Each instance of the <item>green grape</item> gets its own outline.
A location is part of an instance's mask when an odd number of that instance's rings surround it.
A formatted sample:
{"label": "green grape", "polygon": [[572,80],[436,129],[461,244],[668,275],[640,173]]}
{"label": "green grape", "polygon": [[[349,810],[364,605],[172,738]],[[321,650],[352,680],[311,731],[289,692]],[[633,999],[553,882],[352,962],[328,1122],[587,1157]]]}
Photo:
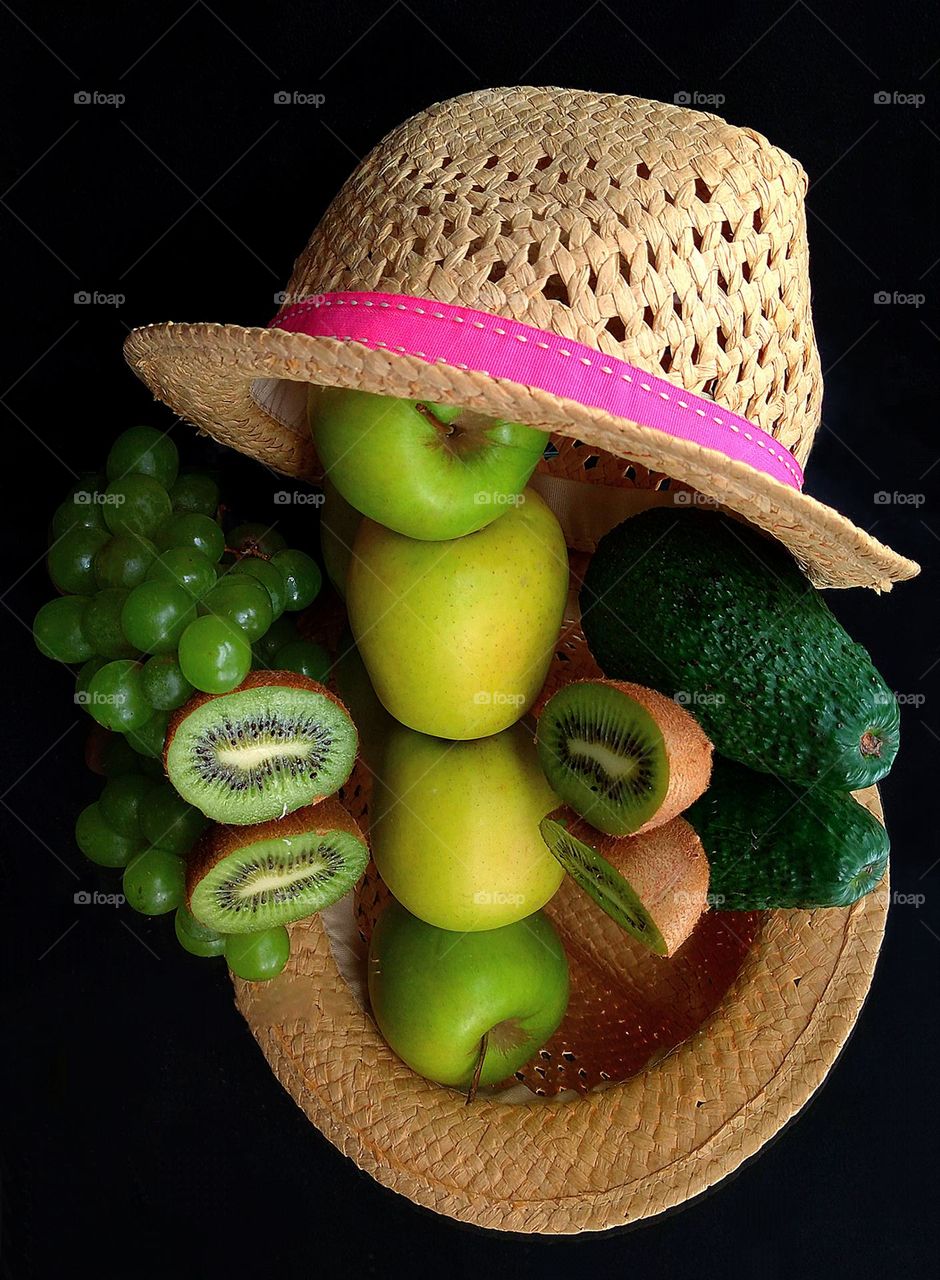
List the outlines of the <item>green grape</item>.
{"label": "green grape", "polygon": [[202,514],[213,518],[218,508],[220,497],[218,485],[210,475],[199,472],[185,472],[180,474],[170,490],[170,496],[174,512]]}
{"label": "green grape", "polygon": [[39,650],[43,655],[65,663],[84,663],[94,656],[94,650],[84,635],[81,624],[84,611],[90,598],[86,596],[62,596],[43,605],[37,613],[33,623],[33,636]]}
{"label": "green grape", "polygon": [[204,612],[231,622],[239,626],[251,642],[260,639],[271,625],[273,618],[270,596],[262,584],[244,575],[227,575],[214,586],[200,602],[200,609]]}
{"label": "green grape", "polygon": [[96,555],[103,546],[110,542],[110,534],[102,527],[73,527],[52,545],[47,555],[47,567],[51,580],[60,591],[73,594],[88,594],[96,589],[95,572],[94,568]]}
{"label": "green grape", "polygon": [[136,754],[141,772],[146,776],[151,777],[161,782],[165,780],[165,772],[162,755],[157,758]]}
{"label": "green grape", "polygon": [[162,759],[164,745],[169,716],[169,711],[157,710],[139,727],[126,731],[125,736],[132,748],[141,756],[154,759]]}
{"label": "green grape", "polygon": [[145,580],[150,565],[158,553],[153,543],[141,535],[128,534],[111,538],[96,554],[94,567],[98,586],[131,589]]}
{"label": "green grape", "polygon": [[272,664],[274,669],[296,672],[320,683],[326,682],[332,663],[329,654],[322,645],[302,638],[298,638],[289,642],[277,651]]}
{"label": "green grape", "polygon": [[77,674],[74,697],[74,702],[78,705],[87,707],[90,700],[88,689],[92,678],[107,662],[106,658],[96,656],[85,662]]}
{"label": "green grape", "polygon": [[65,493],[63,501],[71,501],[77,497],[79,504],[92,503],[95,494],[103,494],[107,486],[108,480],[106,475],[100,471],[90,471],[81,473]]}
{"label": "green grape", "polygon": [[227,575],[240,574],[255,578],[266,588],[270,597],[273,614],[276,620],[284,611],[287,597],[287,587],[283,576],[271,562],[252,556],[247,556],[236,562]]}
{"label": "green grape", "polygon": [[54,541],[77,529],[105,529],[103,507],[95,502],[79,503],[70,498],[62,502],[54,513],[51,528],[51,541]]}
{"label": "green grape", "polygon": [[259,522],[241,524],[231,532],[227,539],[227,545],[234,550],[244,552],[259,551],[265,558],[273,556],[277,552],[287,548],[287,541],[276,529]]}
{"label": "green grape", "polygon": [[82,615],[82,629],[87,640],[97,654],[109,658],[132,657],[136,652],[136,647],[126,638],[122,625],[122,612],[130,593],[120,588],[104,588],[92,596]]}
{"label": "green grape", "polygon": [[105,728],[121,732],[138,727],[146,722],[152,714],[152,709],[144,694],[139,669],[135,661],[119,660],[108,663],[95,673],[89,684],[87,706],[94,719]]}
{"label": "green grape", "polygon": [[179,662],[184,675],[198,690],[211,693],[229,692],[243,681],[251,666],[251,646],[245,633],[233,623],[210,614],[198,618],[187,627],[179,642]]}
{"label": "green grape", "polygon": [[99,764],[100,772],[108,779],[139,773],[143,762],[130,746],[123,734],[117,733],[108,733],[101,747]]}
{"label": "green grape", "polygon": [[322,584],[322,576],[318,565],[311,557],[300,551],[292,549],[286,549],[275,554],[270,562],[281,572],[286,587],[285,608],[292,611],[302,610],[310,605],[316,599]]}
{"label": "green grape", "polygon": [[166,653],[175,650],[184,631],[196,616],[195,602],[188,592],[178,585],[169,581],[147,580],[131,591],[124,606],[121,620],[125,635],[136,649],[148,653]]}
{"label": "green grape", "polygon": [[86,807],[79,815],[75,829],[75,838],[79,848],[89,859],[99,865],[109,867],[124,867],[140,846],[140,840],[120,833],[105,820],[98,801]]}
{"label": "green grape", "polygon": [[145,837],[150,843],[180,855],[186,855],[207,825],[207,819],[197,810],[186,803],[169,783],[164,781],[156,786],[144,799],[141,805],[141,824]]}
{"label": "green grape", "polygon": [[135,535],[151,536],[171,517],[171,506],[167,490],[155,479],[149,475],[131,474],[110,483],[105,493],[104,519],[107,526],[114,535]]}
{"label": "green grape", "polygon": [[225,942],[225,936],[205,926],[195,919],[184,904],[177,909],[175,920],[175,932],[180,945],[191,954],[202,957],[212,957],[223,953]]}
{"label": "green grape", "polygon": [[127,773],[107,781],[101,793],[98,803],[100,813],[105,822],[121,835],[137,841],[139,845],[143,843],[140,819],[140,806],[143,799],[156,784],[154,780],[138,773]]}
{"label": "green grape", "polygon": [[52,527],[53,538],[58,538],[73,528],[80,527],[91,528],[105,528],[103,507],[99,499],[106,489],[108,479],[99,473],[85,473],[73,484],[53,516]]}
{"label": "green grape", "polygon": [[107,474],[110,481],[118,480],[130,474],[142,474],[153,478],[163,487],[169,489],[176,479],[178,467],[178,450],[170,437],[149,426],[136,426],[124,431],[117,438],[112,446],[107,459]]}
{"label": "green grape", "polygon": [[258,666],[268,669],[274,669],[276,656],[279,650],[292,641],[299,639],[295,620],[291,617],[283,616],[276,620],[260,639],[255,643],[254,648]]}
{"label": "green grape", "polygon": [[126,867],[123,878],[123,891],[128,904],[139,913],[151,916],[162,915],[175,910],[182,904],[185,890],[185,864],[182,858],[162,848],[151,847],[138,854]]}
{"label": "green grape", "polygon": [[229,967],[236,976],[253,981],[263,981],[273,978],[283,971],[290,956],[290,939],[286,928],[281,925],[254,933],[225,935],[224,952]]}
{"label": "green grape", "polygon": [[184,676],[175,655],[167,653],[154,656],[145,663],[142,669],[143,687],[149,702],[158,710],[173,710],[184,704],[194,692],[193,687]]}
{"label": "green grape", "polygon": [[162,551],[175,547],[186,547],[193,548],[203,553],[214,564],[219,561],[225,548],[225,537],[219,524],[208,516],[196,513],[183,513],[172,516],[160,529],[155,541]]}
{"label": "green grape", "polygon": [[161,554],[150,566],[147,576],[149,580],[174,581],[196,599],[202,598],[217,582],[216,565],[202,552],[191,547],[172,547]]}

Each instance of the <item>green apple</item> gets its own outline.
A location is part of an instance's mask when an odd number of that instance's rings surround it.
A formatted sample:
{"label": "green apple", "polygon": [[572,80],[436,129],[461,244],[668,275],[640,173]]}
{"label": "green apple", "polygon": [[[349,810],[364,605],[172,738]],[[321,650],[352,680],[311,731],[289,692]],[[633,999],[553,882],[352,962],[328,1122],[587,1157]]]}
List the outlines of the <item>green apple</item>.
{"label": "green apple", "polygon": [[396,719],[418,731],[449,739],[473,739],[501,731],[526,714],[542,687],[559,633],[568,589],[568,564],[564,537],[555,516],[535,492],[527,488],[520,503],[488,527],[460,539],[433,543],[408,538],[366,518],[359,528],[346,581],[349,622],[379,700]]}
{"label": "green apple", "polygon": [[389,528],[419,540],[444,540],[464,536],[489,524],[503,514],[523,490],[545,448],[548,434],[532,427],[487,417],[471,410],[408,399],[399,399],[348,389],[311,386],[308,396],[308,419],[320,460],[334,486],[357,510]]}
{"label": "green apple", "polygon": [[466,1090],[471,1084],[486,1035],[486,1047],[478,1082],[482,1087],[506,1080],[536,1053],[560,1025],[568,1000],[568,965],[562,944],[550,921],[540,912],[501,928],[470,934],[453,933],[425,924],[393,900],[384,910],[373,931],[368,964],[369,996],[376,1021],[389,1046],[415,1072],[438,1083]]}
{"label": "green apple", "polygon": [[345,599],[345,581],[357,529],[362,519],[362,514],[349,504],[326,477],[322,483],[324,494],[324,503],[321,511],[320,522],[321,551],[328,578],[341,598]]}
{"label": "green apple", "polygon": [[416,916],[440,928],[459,931],[491,930],[518,921],[543,907],[558,889],[565,874],[542,840],[538,824],[559,802],[542,773],[531,734],[519,724],[497,735],[469,742],[451,743],[396,726],[384,741],[371,801],[371,836],[374,861],[389,890]]}

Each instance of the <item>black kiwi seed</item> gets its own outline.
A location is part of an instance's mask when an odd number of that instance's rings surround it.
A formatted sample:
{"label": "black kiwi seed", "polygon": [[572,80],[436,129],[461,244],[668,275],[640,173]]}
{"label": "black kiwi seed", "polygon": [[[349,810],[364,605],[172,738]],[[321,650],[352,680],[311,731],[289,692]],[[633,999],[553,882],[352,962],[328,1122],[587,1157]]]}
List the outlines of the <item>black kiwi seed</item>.
{"label": "black kiwi seed", "polygon": [[[580,773],[594,793],[603,795],[617,807],[632,797],[645,794],[655,785],[655,756],[648,743],[632,730],[613,723],[608,718],[596,725],[587,724],[583,716],[574,711],[568,711],[553,727],[552,744],[560,761],[570,768]],[[572,741],[584,740],[587,733],[618,757],[633,764],[631,771],[619,778],[613,778],[601,763],[571,745]]]}
{"label": "black kiwi seed", "polygon": [[193,916],[203,924],[224,933],[246,933],[303,919],[336,901],[351,889],[364,871],[368,860],[368,845],[354,820],[334,797],[282,817],[251,826],[218,825],[210,829],[196,847],[187,867],[187,904]]}
{"label": "black kiwi seed", "polygon": [[[288,903],[327,883],[346,867],[346,861],[338,849],[325,841],[294,857],[289,881],[266,889],[252,891],[250,898],[238,892],[264,872],[277,874],[283,871],[283,862],[270,853],[265,857],[242,867],[214,888],[213,892],[219,910],[256,913],[260,908]],[[313,870],[304,877],[295,877],[296,868],[305,863],[314,863]]]}
{"label": "black kiwi seed", "polygon": [[597,827],[612,834],[625,834],[640,827],[662,803],[668,786],[669,770],[661,729],[644,705],[622,688],[605,681],[576,681],[556,691],[540,715],[537,740],[540,762],[548,780],[558,795]]}
{"label": "black kiwi seed", "polygon": [[168,734],[165,763],[170,780],[183,797],[213,820],[228,824],[247,825],[281,817],[335,792],[348,778],[356,756],[357,734],[351,718],[342,703],[321,686],[298,675],[277,672],[263,677],[259,673],[252,681],[226,695],[195,699],[180,711]]}
{"label": "black kiwi seed", "polygon": [[[261,786],[277,773],[288,775],[292,778],[312,778],[318,775],[328,757],[333,744],[333,734],[312,716],[298,717],[287,723],[270,713],[260,713],[235,721],[227,717],[206,729],[193,746],[194,766],[200,777],[207,783],[220,783],[235,792]],[[219,749],[291,744],[302,741],[307,747],[305,755],[279,754],[247,768],[236,763],[223,763],[219,757]]]}
{"label": "black kiwi seed", "polygon": [[613,879],[612,874],[607,874],[596,855],[589,851],[578,841],[566,834],[558,833],[552,851],[568,872],[586,889],[590,883],[595,900],[604,901],[608,912],[622,926],[641,936],[647,932],[650,924],[649,918],[631,911],[621,892],[621,878]]}

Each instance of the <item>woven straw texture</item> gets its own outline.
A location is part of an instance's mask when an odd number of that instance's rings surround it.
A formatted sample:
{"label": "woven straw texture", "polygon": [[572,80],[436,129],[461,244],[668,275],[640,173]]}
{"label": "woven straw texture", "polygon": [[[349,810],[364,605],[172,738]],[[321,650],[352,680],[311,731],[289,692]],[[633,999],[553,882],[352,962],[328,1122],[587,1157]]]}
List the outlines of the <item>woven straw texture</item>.
{"label": "woven straw texture", "polygon": [[[550,88],[484,90],[435,105],[392,132],[360,165],[335,198],[297,262],[286,291],[290,301],[338,290],[401,292],[474,307],[531,324],[627,360],[749,418],[787,446],[804,464],[819,425],[822,385],[811,316],[804,200],[807,179],[799,164],[755,132],[690,109],[637,99]],[[211,435],[289,474],[316,479],[317,461],[303,417],[303,389],[283,385],[316,382],[455,403],[553,431],[559,453],[545,468],[584,487],[563,506],[592,506],[600,486],[630,487],[635,467],[672,478],[722,503],[785,542],[819,585],[889,587],[918,568],[815,500],[708,449],[514,383],[328,338],[231,325],[151,325],[127,337],[126,358],[157,396]],[[589,475],[582,465],[585,445],[595,457]]]}
{"label": "woven straw texture", "polygon": [[[781,1128],[818,1088],[845,1041],[869,987],[882,936],[888,901],[887,878],[877,891],[850,908],[812,912],[708,913],[674,958],[662,961],[632,943],[569,881],[547,907],[569,952],[572,986],[567,1018],[543,1050],[518,1074],[534,1095],[530,1102],[508,1104],[481,1097],[468,1107],[460,1093],[433,1085],[412,1073],[388,1048],[339,971],[326,930],[317,916],[292,928],[292,957],[284,975],[264,985],[234,981],[238,1004],[274,1073],[313,1124],[340,1150],[383,1184],[426,1207],[474,1225],[517,1232],[572,1233],[624,1225],[679,1204],[731,1173]],[[544,693],[594,669],[578,624],[573,592]],[[372,866],[356,892],[357,917],[366,936],[388,893]],[[371,775],[361,757],[341,799],[367,830]],[[335,642],[343,619],[338,612],[318,621],[320,639]],[[860,797],[881,818],[877,791]],[[581,1097],[551,1100],[563,1088]],[[585,558],[573,557],[576,579]]]}
{"label": "woven straw texture", "polygon": [[869,986],[882,935],[888,896],[887,884],[848,910],[768,913],[721,1004],[678,1049],[627,1081],[572,1101],[505,1104],[479,1098],[469,1108],[460,1094],[425,1082],[395,1058],[339,973],[322,923],[317,917],[292,929],[292,956],[286,973],[269,984],[235,983],[238,1003],[272,1070],[312,1123],[348,1157],[383,1184],[432,1210],[480,1226],[518,1232],[569,1233],[621,1226],[680,1204],[731,1173],[779,1130],[819,1087],[850,1031]]}

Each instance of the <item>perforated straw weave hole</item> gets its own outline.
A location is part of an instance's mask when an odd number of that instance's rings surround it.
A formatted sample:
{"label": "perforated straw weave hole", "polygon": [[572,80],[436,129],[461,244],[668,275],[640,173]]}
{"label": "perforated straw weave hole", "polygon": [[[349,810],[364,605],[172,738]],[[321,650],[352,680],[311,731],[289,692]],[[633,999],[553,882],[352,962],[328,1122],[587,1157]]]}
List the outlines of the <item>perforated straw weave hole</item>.
{"label": "perforated straw weave hole", "polygon": [[676,384],[711,396],[772,432],[803,462],[818,424],[821,384],[810,315],[803,198],[806,178],[798,164],[758,135],[685,108],[630,98],[548,89],[491,90],[440,104],[393,131],[368,157],[337,197],[294,270],[287,292],[294,298],[350,288],[419,294],[493,311],[560,333],[662,373]]}
{"label": "perforated straw weave hole", "polygon": [[[807,180],[799,164],[755,132],[685,107],[571,90],[526,87],[484,90],[436,104],[389,134],[359,166],[334,200],[297,262],[286,292],[292,301],[343,290],[400,293],[514,318],[625,360],[753,421],[805,462],[820,420],[821,380],[811,317],[804,198]],[[643,468],[686,485],[780,539],[819,586],[865,586],[885,591],[919,569],[844,517],[756,468],[699,444],[478,369],[425,360],[342,338],[232,325],[169,324],[136,329],[124,344],[128,361],[155,394],[203,430],[284,473],[315,480],[320,469],[296,394],[272,404],[272,390],[310,382],[463,405],[489,416],[519,420],[555,433],[557,449],[540,470],[564,478],[566,437],[587,442],[599,461],[581,469],[583,496],[610,512],[617,504],[599,496],[596,487],[633,488]],[[585,550],[596,543],[596,522],[555,485],[565,511],[573,503],[570,541]]]}

